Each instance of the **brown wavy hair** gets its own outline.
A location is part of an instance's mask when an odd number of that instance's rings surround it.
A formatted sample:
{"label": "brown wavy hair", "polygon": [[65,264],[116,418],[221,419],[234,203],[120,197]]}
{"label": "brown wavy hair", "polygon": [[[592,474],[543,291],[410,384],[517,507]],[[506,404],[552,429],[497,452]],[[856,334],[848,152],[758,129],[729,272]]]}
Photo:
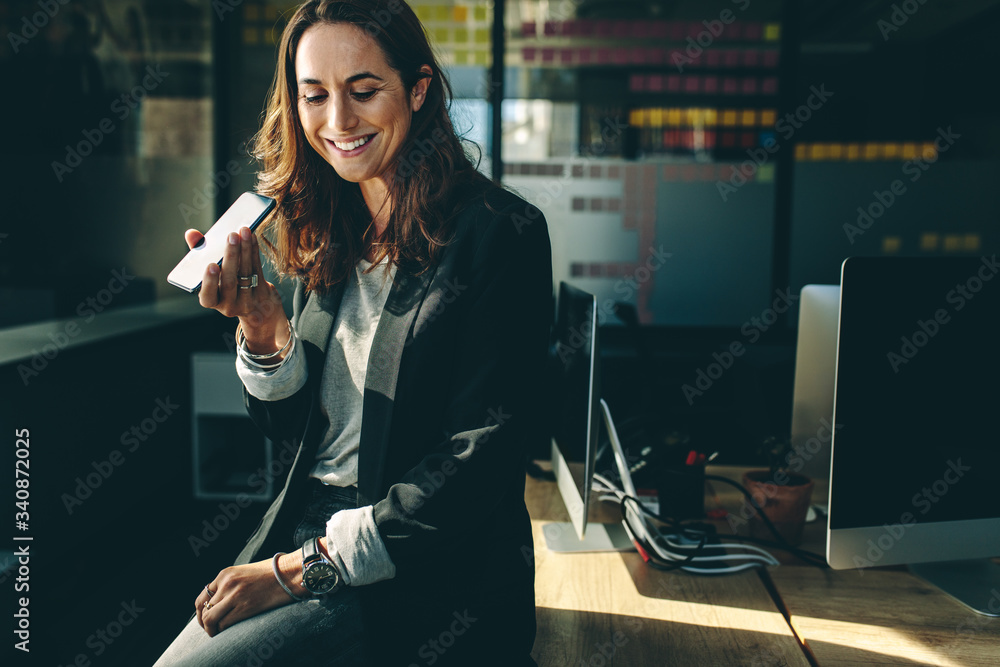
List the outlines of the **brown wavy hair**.
{"label": "brown wavy hair", "polygon": [[413,114],[410,130],[399,151],[388,188],[391,207],[386,231],[380,236],[375,266],[386,257],[400,269],[416,275],[430,268],[454,236],[454,217],[462,202],[493,185],[471,163],[448,115],[451,87],[438,64],[418,18],[403,0],[312,0],[299,7],[283,31],[278,54],[279,59],[260,131],[254,136],[252,154],[262,164],[257,176],[257,192],[277,199],[276,210],[260,228],[260,238],[279,274],[301,277],[307,289],[325,293],[353,273],[354,267],[364,255],[366,235],[374,223],[357,184],[345,181],[306,141],[297,109],[297,79],[294,68],[296,52],[303,33],[312,25],[323,23],[348,23],[363,29],[380,46],[388,64],[399,74],[406,90],[411,91],[418,80],[429,76],[418,68],[428,64],[433,72],[422,107]]}

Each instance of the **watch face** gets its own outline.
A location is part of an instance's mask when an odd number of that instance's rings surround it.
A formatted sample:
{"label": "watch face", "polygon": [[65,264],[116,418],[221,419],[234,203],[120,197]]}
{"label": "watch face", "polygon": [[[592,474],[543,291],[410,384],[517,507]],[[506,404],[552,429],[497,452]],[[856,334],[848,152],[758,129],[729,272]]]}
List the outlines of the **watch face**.
{"label": "watch face", "polygon": [[338,573],[334,567],[325,562],[319,562],[309,566],[303,574],[303,585],[306,589],[315,594],[321,594],[329,592],[337,586],[339,579]]}

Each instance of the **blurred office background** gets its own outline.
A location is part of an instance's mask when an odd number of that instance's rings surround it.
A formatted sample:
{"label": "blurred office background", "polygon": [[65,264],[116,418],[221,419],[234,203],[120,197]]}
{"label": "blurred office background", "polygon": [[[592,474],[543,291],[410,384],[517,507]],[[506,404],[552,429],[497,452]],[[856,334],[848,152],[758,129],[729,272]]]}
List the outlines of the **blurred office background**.
{"label": "blurred office background", "polygon": [[[595,293],[601,306],[605,396],[615,413],[654,434],[683,438],[727,463],[756,463],[759,445],[768,435],[788,435],[798,291],[807,283],[838,283],[842,259],[854,255],[991,255],[997,251],[1000,126],[992,67],[999,57],[1000,3],[995,1],[779,0],[510,0],[491,2],[423,0],[413,3],[454,86],[453,116],[483,172],[519,192],[545,212],[553,244],[554,277]],[[231,561],[282,482],[280,443],[265,443],[245,417],[232,364],[234,322],[198,307],[195,298],[169,285],[164,277],[185,252],[184,229],[206,229],[255,178],[246,143],[256,130],[274,68],[276,44],[293,4],[257,0],[40,0],[0,3],[0,117],[5,134],[0,144],[0,418],[12,463],[14,429],[30,429],[32,446],[33,616],[37,651],[64,665],[83,655],[95,664],[149,664],[184,623],[200,587]],[[702,394],[684,393],[736,341],[746,349]],[[133,601],[144,611],[112,641],[92,638]],[[7,568],[2,586],[13,586],[14,571]]]}

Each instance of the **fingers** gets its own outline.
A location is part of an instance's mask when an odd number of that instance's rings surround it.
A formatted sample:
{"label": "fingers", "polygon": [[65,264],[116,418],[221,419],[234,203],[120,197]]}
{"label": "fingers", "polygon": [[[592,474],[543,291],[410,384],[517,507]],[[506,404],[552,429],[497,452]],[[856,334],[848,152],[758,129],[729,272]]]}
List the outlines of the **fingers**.
{"label": "fingers", "polygon": [[225,310],[220,309],[220,311],[231,316],[237,297],[237,277],[239,269],[241,241],[239,233],[233,232],[228,235],[223,257],[219,285],[219,298],[220,304]]}
{"label": "fingers", "polygon": [[201,243],[205,236],[199,231],[195,229],[190,229],[185,232],[185,241],[190,249]]}
{"label": "fingers", "polygon": [[264,274],[262,266],[261,252],[258,236],[252,235],[252,244],[253,271],[258,277],[258,288],[254,290],[255,302],[258,308],[262,308],[262,314],[266,317],[270,316],[275,309],[281,309],[281,301],[280,297],[269,282],[264,279]]}
{"label": "fingers", "polygon": [[202,285],[199,291],[199,302],[201,306],[208,308],[216,308],[219,303],[219,279],[220,269],[217,264],[213,263],[207,266],[202,278]]}
{"label": "fingers", "polygon": [[204,622],[203,615],[206,611],[206,603],[210,603],[214,597],[214,593],[210,593],[210,590],[215,590],[213,586],[215,583],[214,581],[204,588],[196,598],[195,603],[196,615],[199,623],[203,628],[205,627]]}
{"label": "fingers", "polygon": [[[253,251],[253,235],[247,226],[240,229],[240,249],[238,273],[238,278],[242,276],[252,276],[254,263],[252,255]],[[237,280],[236,311],[237,315],[246,315],[252,310],[254,300],[253,295],[254,289],[249,287],[251,280]],[[262,277],[258,273],[258,282]]]}
{"label": "fingers", "polygon": [[261,255],[259,241],[256,235],[252,235],[252,260],[253,258],[252,270],[262,277],[263,272],[261,260]]}
{"label": "fingers", "polygon": [[[217,584],[218,579],[204,588],[197,597],[195,603],[197,620],[199,624],[210,636],[214,636],[224,629],[223,625],[227,627],[236,621],[227,617],[234,607],[233,596],[218,591],[210,592]],[[225,618],[226,624],[222,623]]]}
{"label": "fingers", "polygon": [[202,621],[202,627],[210,637],[214,637],[227,627],[232,625],[240,620],[231,614],[235,608],[234,596],[227,596],[220,600],[220,596],[215,596],[211,602],[209,608],[203,608],[201,617]]}

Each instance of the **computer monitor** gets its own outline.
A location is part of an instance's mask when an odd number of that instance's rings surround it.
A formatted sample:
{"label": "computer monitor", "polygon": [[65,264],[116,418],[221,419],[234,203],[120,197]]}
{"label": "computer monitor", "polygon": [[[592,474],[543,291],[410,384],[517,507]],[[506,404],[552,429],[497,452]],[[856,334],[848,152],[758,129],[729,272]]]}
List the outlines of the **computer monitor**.
{"label": "computer monitor", "polygon": [[[587,524],[587,518],[600,434],[600,423],[603,415],[619,468],[624,461],[607,405],[601,400],[597,302],[595,296],[561,281],[557,305],[557,315],[554,328],[555,343],[550,358],[550,385],[552,424],[551,460],[557,485],[570,517],[570,523],[549,523],[543,531],[549,548],[554,551],[598,551],[631,549],[632,545],[621,524]],[[622,480],[628,493],[636,494],[627,475]]]}
{"label": "computer monitor", "polygon": [[830,470],[830,446],[833,429],[833,411],[840,291],[840,285],[805,285],[800,292],[791,430],[791,443],[794,453],[795,471],[815,479],[828,479]]}
{"label": "computer monitor", "polygon": [[1000,582],[1000,568],[988,559],[1000,554],[1000,446],[996,416],[1000,398],[1000,344],[1000,279],[994,258],[849,258],[843,263],[834,410],[837,430],[833,437],[828,529],[827,562],[836,569],[904,564],[977,611],[999,611],[989,599]]}

